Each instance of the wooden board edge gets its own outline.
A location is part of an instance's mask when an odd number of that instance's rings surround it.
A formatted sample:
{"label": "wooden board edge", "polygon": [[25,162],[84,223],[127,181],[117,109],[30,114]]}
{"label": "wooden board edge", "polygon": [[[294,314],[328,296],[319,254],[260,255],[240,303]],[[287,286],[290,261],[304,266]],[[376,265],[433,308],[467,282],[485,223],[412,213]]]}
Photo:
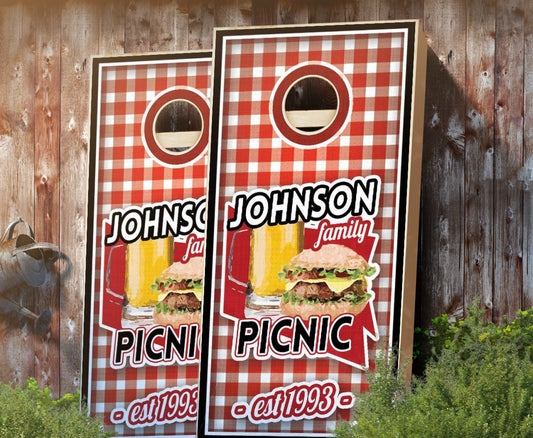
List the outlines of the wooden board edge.
{"label": "wooden board edge", "polygon": [[81,400],[87,403],[88,409],[90,409],[89,396],[90,389],[89,384],[90,377],[92,370],[92,328],[93,324],[92,315],[92,284],[94,280],[92,272],[93,257],[94,221],[95,208],[94,201],[94,193],[96,185],[95,177],[97,170],[96,155],[97,139],[97,128],[96,124],[99,95],[100,65],[103,61],[110,57],[104,57],[93,55],[91,59],[92,72],[91,73],[91,81],[89,101],[89,118],[90,122],[89,131],[89,145],[87,169],[87,207],[86,246],[85,283],[85,292],[83,306],[82,362],[81,377]]}
{"label": "wooden board edge", "polygon": [[402,25],[402,27],[409,23],[414,23],[418,26],[420,26],[420,19],[403,19],[401,20],[382,20],[360,21],[327,22],[317,23],[308,23],[288,24],[276,25],[278,24],[266,25],[236,26],[223,27],[219,26],[214,28],[215,37],[217,32],[249,31],[274,30],[279,30],[281,31],[286,30],[308,28],[321,28],[319,27],[335,28],[350,27],[354,25],[387,25],[388,27],[395,24]]}
{"label": "wooden board edge", "polygon": [[424,118],[426,70],[427,54],[427,45],[420,25],[417,20],[415,31],[415,47],[413,69],[413,81],[409,154],[409,163],[406,212],[403,279],[399,349],[399,366],[404,367],[407,379],[411,379],[416,289],[420,204]]}
{"label": "wooden board edge", "polygon": [[176,59],[193,59],[197,58],[200,59],[207,58],[211,59],[212,55],[212,50],[207,50],[203,49],[201,50],[191,50],[169,51],[138,53],[130,53],[107,55],[91,55],[91,62],[105,63],[120,62],[124,63],[137,61],[140,62],[152,60],[165,60],[172,61]]}

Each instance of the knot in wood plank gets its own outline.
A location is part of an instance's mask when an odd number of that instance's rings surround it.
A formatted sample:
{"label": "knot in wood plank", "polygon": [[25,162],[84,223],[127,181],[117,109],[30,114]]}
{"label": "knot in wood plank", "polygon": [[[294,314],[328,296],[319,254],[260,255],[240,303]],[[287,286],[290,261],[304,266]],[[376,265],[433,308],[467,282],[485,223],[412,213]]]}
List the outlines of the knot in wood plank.
{"label": "knot in wood plank", "polygon": [[509,206],[506,210],[506,222],[507,224],[511,223],[514,219],[514,212],[513,208]]}
{"label": "knot in wood plank", "polygon": [[69,133],[70,132],[75,132],[76,130],[77,124],[74,118],[74,116],[72,116],[69,121],[68,126]]}
{"label": "knot in wood plank", "polygon": [[509,244],[507,244],[504,249],[504,257],[506,261],[509,261],[512,257],[514,252],[512,246]]}

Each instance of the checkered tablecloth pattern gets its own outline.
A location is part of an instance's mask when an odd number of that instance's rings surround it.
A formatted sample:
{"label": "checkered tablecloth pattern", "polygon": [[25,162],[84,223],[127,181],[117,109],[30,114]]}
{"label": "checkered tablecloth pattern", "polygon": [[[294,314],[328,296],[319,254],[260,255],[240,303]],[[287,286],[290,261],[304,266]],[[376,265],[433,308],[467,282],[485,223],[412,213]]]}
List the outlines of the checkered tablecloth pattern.
{"label": "checkered tablecloth pattern", "polygon": [[141,122],[147,107],[158,93],[175,86],[193,87],[209,99],[211,62],[207,53],[205,58],[158,61],[116,61],[100,64],[97,129],[99,133],[96,144],[97,159],[96,163],[97,183],[94,195],[89,198],[95,205],[93,250],[95,257],[93,273],[93,306],[91,379],[89,383],[91,413],[103,418],[107,428],[114,431],[118,436],[178,436],[195,434],[195,422],[176,423],[169,425],[130,429],[124,425],[111,425],[110,412],[116,408],[126,408],[131,401],[170,387],[198,384],[198,365],[146,366],[139,368],[127,367],[116,371],[110,367],[111,332],[99,326],[100,284],[103,274],[101,270],[101,258],[102,220],[114,209],[189,198],[200,198],[206,194],[207,153],[194,163],[182,168],[165,167],[153,160],[145,149],[141,136]]}
{"label": "checkered tablecloth pattern", "polygon": [[[222,237],[224,206],[235,192],[286,185],[377,175],[381,178],[382,185],[374,231],[380,236],[373,262],[380,264],[381,272],[372,284],[377,297],[374,303],[380,337],[385,340],[390,339],[391,306],[394,262],[394,237],[397,224],[399,182],[398,178],[401,143],[401,126],[407,35],[404,31],[386,31],[295,35],[288,34],[254,38],[245,36],[223,40],[225,54],[221,82],[223,86],[221,93],[220,137],[219,146],[220,166],[218,240],[215,271],[215,291],[212,306],[212,360],[210,364],[209,409],[207,432],[246,433],[322,434],[331,432],[339,419],[349,419],[349,410],[338,411],[329,418],[255,425],[244,419],[235,420],[231,415],[231,406],[238,401],[250,401],[253,396],[293,382],[332,379],[338,381],[341,391],[361,392],[368,388],[364,373],[334,359],[257,360],[250,358],[240,363],[231,359],[233,323],[220,315],[220,290],[222,270]],[[305,62],[320,62],[332,65],[342,72],[350,85],[353,95],[353,109],[347,125],[336,139],[325,146],[313,149],[297,148],[288,144],[275,133],[269,114],[269,104],[274,86],[289,68]],[[376,354],[376,344],[370,341],[370,357]]]}

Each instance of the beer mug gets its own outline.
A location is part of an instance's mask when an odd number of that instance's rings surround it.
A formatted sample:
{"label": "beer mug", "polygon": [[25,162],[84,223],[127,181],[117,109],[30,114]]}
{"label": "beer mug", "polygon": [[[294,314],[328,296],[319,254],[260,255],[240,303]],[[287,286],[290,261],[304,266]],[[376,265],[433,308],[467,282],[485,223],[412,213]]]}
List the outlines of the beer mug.
{"label": "beer mug", "polygon": [[168,238],[149,240],[145,241],[139,240],[127,245],[126,250],[125,282],[124,286],[125,304],[123,311],[123,318],[126,319],[134,320],[152,317],[153,309],[157,303],[158,297],[158,293],[152,290],[152,285],[165,269],[173,263],[174,253],[174,246],[173,237],[166,237]]}
{"label": "beer mug", "polygon": [[[285,291],[286,280],[280,280],[278,275],[294,256],[303,250],[303,222],[293,224],[270,226],[266,225],[252,230],[244,235],[248,237],[247,241],[243,237],[239,237],[240,242],[236,242],[239,232],[234,233],[229,258],[228,279],[237,285],[236,290],[246,293],[245,315],[255,317],[269,316],[279,313],[279,305],[281,297]],[[246,283],[234,278],[232,267],[240,253],[244,253],[247,251],[238,251],[237,246],[249,244],[248,278]],[[241,287],[245,285],[245,290]]]}

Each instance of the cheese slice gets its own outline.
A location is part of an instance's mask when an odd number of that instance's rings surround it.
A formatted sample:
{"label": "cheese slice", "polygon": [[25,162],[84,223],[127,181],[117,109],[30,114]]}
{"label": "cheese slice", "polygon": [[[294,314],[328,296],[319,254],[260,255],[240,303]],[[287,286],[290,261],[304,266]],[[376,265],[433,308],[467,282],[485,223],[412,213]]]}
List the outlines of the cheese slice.
{"label": "cheese slice", "polygon": [[288,281],[286,285],[286,290],[288,291],[292,289],[298,282],[315,283],[319,283],[323,282],[335,293],[339,293],[348,288],[355,282],[365,278],[361,277],[356,279],[335,277],[330,279],[326,278],[311,279],[291,281]]}
{"label": "cheese slice", "polygon": [[180,294],[184,294],[193,293],[199,301],[202,301],[202,286],[198,286],[200,287],[189,288],[191,289],[177,290],[168,290],[164,293],[160,293],[158,297],[158,301],[161,302],[171,293]]}

